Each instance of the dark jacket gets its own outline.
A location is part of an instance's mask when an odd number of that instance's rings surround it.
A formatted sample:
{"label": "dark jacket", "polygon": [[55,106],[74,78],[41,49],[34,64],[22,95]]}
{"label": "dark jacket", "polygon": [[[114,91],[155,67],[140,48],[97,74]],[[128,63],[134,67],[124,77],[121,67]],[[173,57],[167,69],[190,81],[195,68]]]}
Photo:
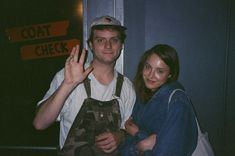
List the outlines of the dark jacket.
{"label": "dark jacket", "polygon": [[146,103],[141,102],[138,97],[133,110],[132,117],[134,121],[138,126],[140,130],[135,137],[129,136],[127,138],[121,147],[121,151],[123,156],[133,156],[137,155],[135,146],[138,142],[152,134],[157,134],[156,142],[153,149],[144,153],[145,156],[191,156],[197,144],[197,138],[198,134],[194,111],[191,103],[184,91],[176,91],[173,96],[169,104],[168,105],[168,100],[170,95],[174,89],[180,89],[184,90],[183,86],[178,82],[174,82],[162,86],[153,96],[150,100]]}

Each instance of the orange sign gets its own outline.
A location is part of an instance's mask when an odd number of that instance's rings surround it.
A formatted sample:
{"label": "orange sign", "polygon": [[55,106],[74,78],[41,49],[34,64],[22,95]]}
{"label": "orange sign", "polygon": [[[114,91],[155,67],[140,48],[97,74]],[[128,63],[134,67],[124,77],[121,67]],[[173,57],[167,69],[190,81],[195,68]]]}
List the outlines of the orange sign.
{"label": "orange sign", "polygon": [[23,41],[30,40],[41,39],[53,37],[62,36],[67,34],[67,29],[69,25],[69,21],[67,20],[63,21],[60,21],[51,23],[47,23],[35,25],[25,26],[21,27],[11,28],[6,30],[6,33],[10,41],[13,42]]}
{"label": "orange sign", "polygon": [[45,43],[32,45],[23,46],[21,49],[21,56],[23,60],[27,60],[43,58],[53,57],[65,55],[68,55],[72,49],[75,45],[80,44],[80,41],[76,39],[70,39],[72,40],[67,40],[52,42]]}

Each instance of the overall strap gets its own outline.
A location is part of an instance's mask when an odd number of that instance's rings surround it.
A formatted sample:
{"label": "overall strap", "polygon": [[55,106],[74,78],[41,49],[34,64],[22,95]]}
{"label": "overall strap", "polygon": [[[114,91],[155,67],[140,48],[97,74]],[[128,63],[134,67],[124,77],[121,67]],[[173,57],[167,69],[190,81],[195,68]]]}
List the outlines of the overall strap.
{"label": "overall strap", "polygon": [[91,92],[90,83],[90,79],[88,78],[86,78],[84,82],[84,86],[88,97],[89,99],[91,96]]}
{"label": "overall strap", "polygon": [[120,97],[122,87],[124,79],[123,75],[118,72],[118,74],[116,86],[116,90],[115,95],[119,97]]}

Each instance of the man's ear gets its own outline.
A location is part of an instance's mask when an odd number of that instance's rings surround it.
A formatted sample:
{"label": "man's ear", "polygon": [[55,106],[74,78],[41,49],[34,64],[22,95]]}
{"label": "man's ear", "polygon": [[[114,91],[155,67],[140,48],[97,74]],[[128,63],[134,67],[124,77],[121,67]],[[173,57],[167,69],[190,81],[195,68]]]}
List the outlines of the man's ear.
{"label": "man's ear", "polygon": [[89,49],[90,47],[91,51],[93,46],[91,41],[89,41],[88,43]]}

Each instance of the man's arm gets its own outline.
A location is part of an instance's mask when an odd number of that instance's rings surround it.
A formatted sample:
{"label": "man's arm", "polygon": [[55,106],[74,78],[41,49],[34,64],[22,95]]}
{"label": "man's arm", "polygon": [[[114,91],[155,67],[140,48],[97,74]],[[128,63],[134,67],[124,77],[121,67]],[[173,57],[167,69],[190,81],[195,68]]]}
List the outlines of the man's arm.
{"label": "man's arm", "polygon": [[36,129],[40,129],[41,130],[46,128],[52,124],[55,121],[64,105],[65,101],[74,88],[80,83],[84,82],[83,81],[92,70],[93,69],[91,66],[84,70],[84,64],[86,52],[85,48],[84,50],[83,48],[80,58],[78,58],[79,51],[79,47],[78,45],[72,49],[72,51],[66,61],[64,71],[64,80],[59,87],[47,100],[42,103],[37,112],[34,120],[33,123]]}
{"label": "man's arm", "polygon": [[46,100],[41,104],[37,110],[36,115],[34,119],[33,124],[36,129],[41,130],[45,129],[51,125],[53,123],[54,123],[60,112],[64,104],[66,99],[71,91],[73,87],[70,85],[68,85],[63,82],[62,82],[61,86]]}

